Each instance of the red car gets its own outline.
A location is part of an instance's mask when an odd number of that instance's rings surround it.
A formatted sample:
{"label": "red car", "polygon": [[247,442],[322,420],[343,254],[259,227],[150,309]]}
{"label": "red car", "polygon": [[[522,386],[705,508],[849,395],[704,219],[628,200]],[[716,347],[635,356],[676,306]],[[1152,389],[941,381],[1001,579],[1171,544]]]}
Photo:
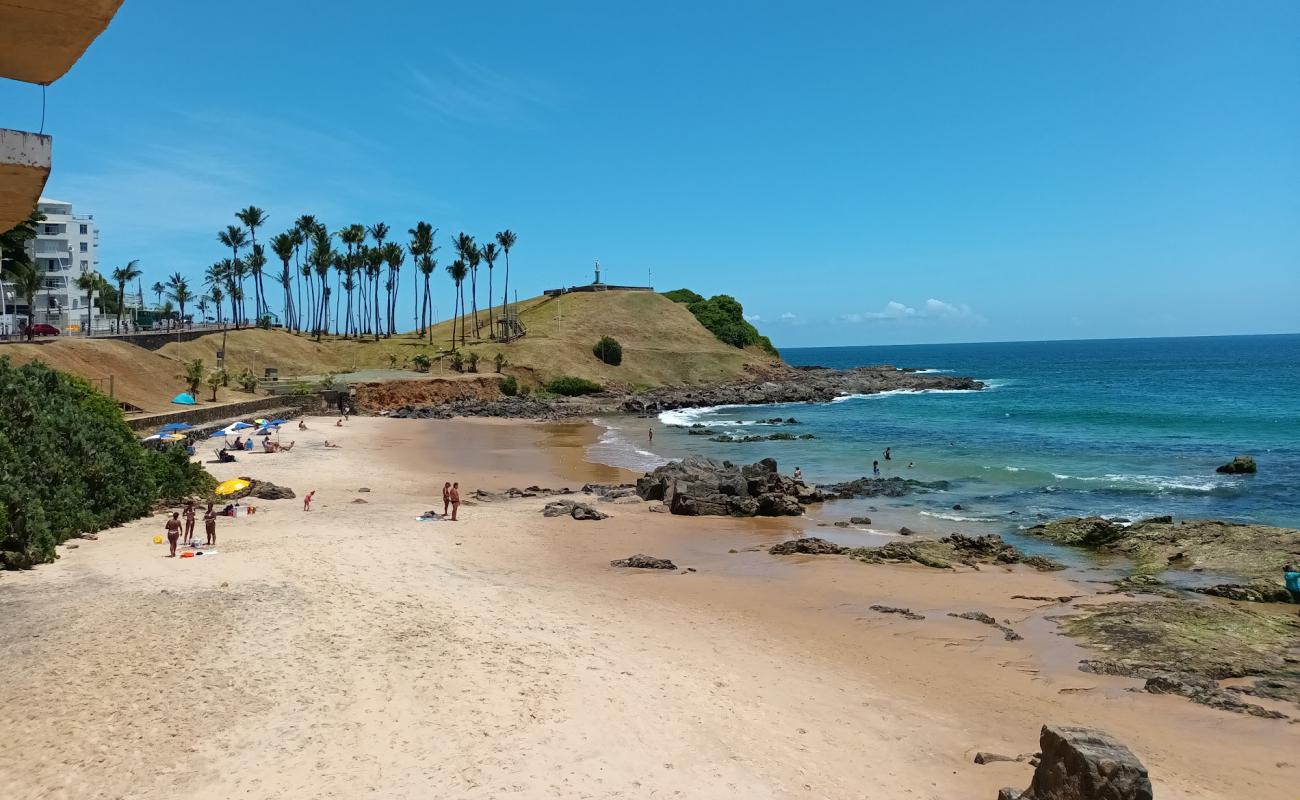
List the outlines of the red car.
{"label": "red car", "polygon": [[30,333],[35,336],[56,336],[60,334],[60,330],[56,327],[45,323],[37,323],[30,326]]}

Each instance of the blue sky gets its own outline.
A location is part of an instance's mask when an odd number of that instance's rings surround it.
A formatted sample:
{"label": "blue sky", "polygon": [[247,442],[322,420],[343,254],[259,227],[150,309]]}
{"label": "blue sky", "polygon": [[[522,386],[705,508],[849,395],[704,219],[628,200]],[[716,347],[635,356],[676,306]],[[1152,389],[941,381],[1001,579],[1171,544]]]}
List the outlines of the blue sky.
{"label": "blue sky", "polygon": [[[897,3],[577,3],[226,2],[220,5],[128,0],[113,23],[68,76],[49,88],[46,130],[55,136],[55,168],[46,192],[95,215],[101,226],[101,270],[138,257],[149,279],[179,271],[195,276],[224,254],[214,237],[237,209],[253,203],[271,212],[266,237],[308,212],[334,227],[383,220],[402,233],[420,218],[438,226],[444,264],[455,231],[485,236],[508,226],[520,236],[511,269],[521,297],[562,282],[585,281],[599,258],[610,281],[637,283],[735,295],[779,346],[1282,332],[1300,331],[1300,9],[1294,2]],[[0,80],[1,125],[34,130],[40,124],[40,88]]]}

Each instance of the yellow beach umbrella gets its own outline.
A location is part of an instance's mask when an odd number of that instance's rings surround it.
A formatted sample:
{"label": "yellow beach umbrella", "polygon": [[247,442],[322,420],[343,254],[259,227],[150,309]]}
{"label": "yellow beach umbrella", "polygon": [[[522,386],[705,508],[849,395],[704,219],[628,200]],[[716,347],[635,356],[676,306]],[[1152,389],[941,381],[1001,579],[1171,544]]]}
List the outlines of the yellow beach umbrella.
{"label": "yellow beach umbrella", "polygon": [[182,441],[186,438],[184,435],[177,433],[173,433],[160,437],[162,441],[170,441],[168,442]]}
{"label": "yellow beach umbrella", "polygon": [[235,478],[226,481],[218,485],[215,490],[217,495],[226,495],[233,494],[246,488],[250,485],[249,481],[241,478]]}

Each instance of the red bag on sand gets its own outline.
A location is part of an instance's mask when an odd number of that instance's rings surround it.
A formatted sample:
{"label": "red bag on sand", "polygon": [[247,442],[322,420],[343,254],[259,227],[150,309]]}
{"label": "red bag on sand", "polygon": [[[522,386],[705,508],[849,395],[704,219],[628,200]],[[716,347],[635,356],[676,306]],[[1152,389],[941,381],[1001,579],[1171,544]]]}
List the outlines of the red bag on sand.
{"label": "red bag on sand", "polygon": [[185,552],[180,555],[180,558],[184,559],[185,558],[192,558],[196,555],[192,552]]}

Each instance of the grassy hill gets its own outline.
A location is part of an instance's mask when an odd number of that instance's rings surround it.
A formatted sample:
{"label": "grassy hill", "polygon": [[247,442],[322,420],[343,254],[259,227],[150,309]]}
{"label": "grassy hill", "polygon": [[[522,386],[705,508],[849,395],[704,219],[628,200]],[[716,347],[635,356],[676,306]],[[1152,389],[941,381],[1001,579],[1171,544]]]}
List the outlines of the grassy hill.
{"label": "grassy hill", "polygon": [[[740,349],[718,340],[681,304],[652,292],[573,293],[560,298],[534,298],[520,302],[520,317],[529,335],[508,344],[472,340],[472,329],[462,353],[479,353],[481,374],[493,372],[492,357],[501,352],[509,361],[505,373],[514,375],[525,385],[536,385],[562,375],[580,376],[612,388],[634,389],[658,386],[726,381],[769,370],[781,362],[757,347]],[[38,358],[58,370],[83,376],[103,384],[112,376],[116,397],[148,411],[167,410],[171,396],[184,389],[181,362],[199,358],[211,370],[224,341],[227,369],[233,373],[247,366],[260,376],[269,367],[277,369],[282,379],[370,369],[410,368],[414,357],[422,352],[435,361],[434,374],[451,371],[436,361],[451,349],[451,321],[433,326],[433,342],[406,333],[389,339],[358,341],[324,337],[322,341],[278,330],[249,329],[215,333],[150,351],[120,340],[89,340],[66,338],[39,343],[2,345],[0,352],[18,364]],[[607,366],[592,354],[593,345],[606,334],[622,344],[623,360],[620,366]],[[219,401],[246,399],[249,395],[223,388]],[[486,309],[479,314],[483,337],[488,335]],[[199,396],[206,401],[210,391],[204,387]]]}

